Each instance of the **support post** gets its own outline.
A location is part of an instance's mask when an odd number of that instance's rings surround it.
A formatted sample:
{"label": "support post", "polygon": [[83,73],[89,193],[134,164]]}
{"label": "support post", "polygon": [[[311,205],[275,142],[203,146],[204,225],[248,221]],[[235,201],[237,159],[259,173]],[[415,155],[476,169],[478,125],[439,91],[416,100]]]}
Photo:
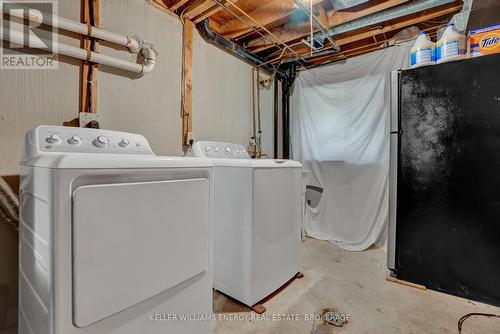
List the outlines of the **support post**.
{"label": "support post", "polygon": [[194,25],[192,21],[185,19],[183,23],[183,66],[182,79],[183,83],[182,92],[181,110],[182,120],[182,145],[185,152],[192,144],[192,66],[193,44],[193,31]]}
{"label": "support post", "polygon": [[[96,104],[97,100],[97,82],[98,64],[93,64],[87,61],[82,61],[80,74],[81,78],[80,83],[80,112],[90,112],[94,113],[97,112]],[[82,23],[97,27],[99,26],[100,16],[99,12],[100,6],[100,0],[82,0],[81,17]],[[99,45],[98,41],[88,37],[89,36],[82,36],[81,43],[81,48],[91,51],[99,51]]]}

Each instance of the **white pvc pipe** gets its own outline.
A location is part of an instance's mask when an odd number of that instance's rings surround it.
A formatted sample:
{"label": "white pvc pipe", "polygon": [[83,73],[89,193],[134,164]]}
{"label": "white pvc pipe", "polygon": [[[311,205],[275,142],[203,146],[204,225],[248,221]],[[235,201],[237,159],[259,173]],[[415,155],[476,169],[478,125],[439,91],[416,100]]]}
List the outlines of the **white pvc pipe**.
{"label": "white pvc pipe", "polygon": [[[145,64],[143,65],[109,56],[60,43],[54,43],[53,50],[49,48],[50,43],[38,38],[34,38],[30,36],[28,47],[45,50],[59,54],[83,60],[87,60],[96,63],[113,67],[132,72],[143,74],[151,72],[154,68],[156,63],[156,54],[151,48],[146,48],[141,51],[145,59]],[[21,32],[13,30],[6,31],[4,29],[2,39],[21,45],[25,45],[25,35]]]}
{"label": "white pvc pipe", "polygon": [[5,13],[21,19],[27,19],[32,22],[40,24],[44,24],[83,35],[106,41],[127,47],[129,51],[135,53],[139,52],[140,48],[138,41],[128,36],[124,36],[98,28],[64,18],[58,17],[38,10],[23,8],[25,7],[18,6],[18,10],[7,11],[8,6],[3,6]]}

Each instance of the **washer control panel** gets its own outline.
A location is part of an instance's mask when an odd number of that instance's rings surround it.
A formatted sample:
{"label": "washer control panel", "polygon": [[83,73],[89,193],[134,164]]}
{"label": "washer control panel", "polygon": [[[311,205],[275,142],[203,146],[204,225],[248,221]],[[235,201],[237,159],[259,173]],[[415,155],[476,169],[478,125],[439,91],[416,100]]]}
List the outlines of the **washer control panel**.
{"label": "washer control panel", "polygon": [[123,132],[97,129],[57,126],[40,126],[34,131],[30,131],[28,134],[32,146],[36,146],[39,151],[48,152],[87,153],[126,154],[131,154],[154,155],[146,139],[141,135]]}
{"label": "washer control panel", "polygon": [[198,141],[193,144],[192,150],[194,157],[213,158],[242,159],[251,159],[243,145],[222,142],[206,141]]}

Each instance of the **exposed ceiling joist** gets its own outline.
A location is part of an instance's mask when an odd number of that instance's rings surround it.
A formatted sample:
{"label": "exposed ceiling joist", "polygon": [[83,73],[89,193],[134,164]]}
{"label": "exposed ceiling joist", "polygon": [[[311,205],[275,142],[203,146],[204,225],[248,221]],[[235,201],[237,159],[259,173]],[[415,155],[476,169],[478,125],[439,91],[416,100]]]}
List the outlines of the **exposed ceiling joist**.
{"label": "exposed ceiling joist", "polygon": [[[461,5],[457,4],[445,6],[446,7],[417,16],[410,19],[402,19],[398,22],[384,26],[380,29],[372,29],[348,36],[337,38],[336,40],[339,45],[344,45],[375,36],[393,31],[398,30],[441,17],[455,13],[461,9]],[[307,54],[309,50],[306,45],[300,45],[299,48],[295,48],[296,53],[303,54]],[[330,48],[328,47],[324,49]]]}
{"label": "exposed ceiling joist", "polygon": [[[196,24],[213,15],[214,15],[224,9],[222,7],[215,4],[214,5],[214,6],[210,8],[210,9],[200,14],[193,18],[193,22]],[[239,0],[228,0],[224,3],[235,3]]]}
{"label": "exposed ceiling joist", "polygon": [[[338,54],[323,56],[315,57],[313,62],[311,62],[311,65],[314,66],[320,65],[324,63],[328,63],[337,61],[380,49],[385,46],[387,46],[387,44],[391,38],[384,38],[383,40],[365,44],[355,47],[351,47],[345,52]],[[436,34],[437,29],[444,26],[444,24],[441,24],[428,28],[420,30],[427,33],[430,35]]]}
{"label": "exposed ceiling joist", "polygon": [[175,11],[181,7],[183,6],[191,0],[179,0],[174,3],[174,4],[169,7],[169,10],[174,11]]}
{"label": "exposed ceiling joist", "polygon": [[[250,12],[248,14],[262,25],[266,26],[285,18],[298,8],[293,0],[272,0]],[[236,18],[218,27],[217,32],[227,38],[234,38],[248,33],[252,31],[252,29]],[[320,3],[323,0],[313,0],[313,5]]]}
{"label": "exposed ceiling joist", "polygon": [[[409,0],[390,0],[381,2],[377,1],[374,5],[372,1],[369,6],[364,7],[359,10],[346,11],[340,12],[332,10],[327,13],[328,19],[328,29],[335,26],[357,19],[407,2]],[[281,29],[275,33],[278,37],[285,42],[289,42],[298,39],[302,38],[308,34],[310,29],[308,22],[295,26],[293,29]],[[248,47],[252,48],[254,52],[259,52],[273,46],[263,40],[260,38],[256,38],[248,43]]]}
{"label": "exposed ceiling joist", "polygon": [[[313,15],[310,15],[309,0],[272,0],[150,0],[164,3],[166,7],[196,24],[208,19],[203,26],[211,29],[221,40],[243,49],[250,54],[255,54],[269,64],[285,61],[295,61],[306,67],[333,61],[372,51],[387,46],[387,41],[405,28],[415,25],[418,29],[435,33],[437,28],[448,22],[453,15],[461,10],[464,0],[364,0],[347,2],[344,0],[313,0]],[[313,21],[313,43],[306,42],[311,33],[311,24],[310,17]],[[336,44],[341,45],[340,51],[335,51],[329,38]],[[409,39],[416,30],[406,33]],[[351,7],[346,8],[348,2]]]}
{"label": "exposed ceiling joist", "polygon": [[189,7],[189,8],[184,15],[184,17],[190,20],[192,20],[197,16],[208,10],[212,9],[215,7],[219,7],[214,3],[210,0],[207,0],[203,1],[198,1],[200,2],[194,4],[193,7]]}

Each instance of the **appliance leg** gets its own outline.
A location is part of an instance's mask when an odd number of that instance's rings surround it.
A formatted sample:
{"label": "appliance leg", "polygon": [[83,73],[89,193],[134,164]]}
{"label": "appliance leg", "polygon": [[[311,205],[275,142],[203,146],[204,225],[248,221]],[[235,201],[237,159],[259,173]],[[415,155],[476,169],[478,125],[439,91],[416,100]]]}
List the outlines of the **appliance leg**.
{"label": "appliance leg", "polygon": [[252,306],[251,309],[258,314],[261,314],[265,312],[266,311],[266,307],[265,307],[261,304],[256,304]]}
{"label": "appliance leg", "polygon": [[298,272],[295,277],[298,279],[305,277],[304,276],[304,274],[300,272]]}

